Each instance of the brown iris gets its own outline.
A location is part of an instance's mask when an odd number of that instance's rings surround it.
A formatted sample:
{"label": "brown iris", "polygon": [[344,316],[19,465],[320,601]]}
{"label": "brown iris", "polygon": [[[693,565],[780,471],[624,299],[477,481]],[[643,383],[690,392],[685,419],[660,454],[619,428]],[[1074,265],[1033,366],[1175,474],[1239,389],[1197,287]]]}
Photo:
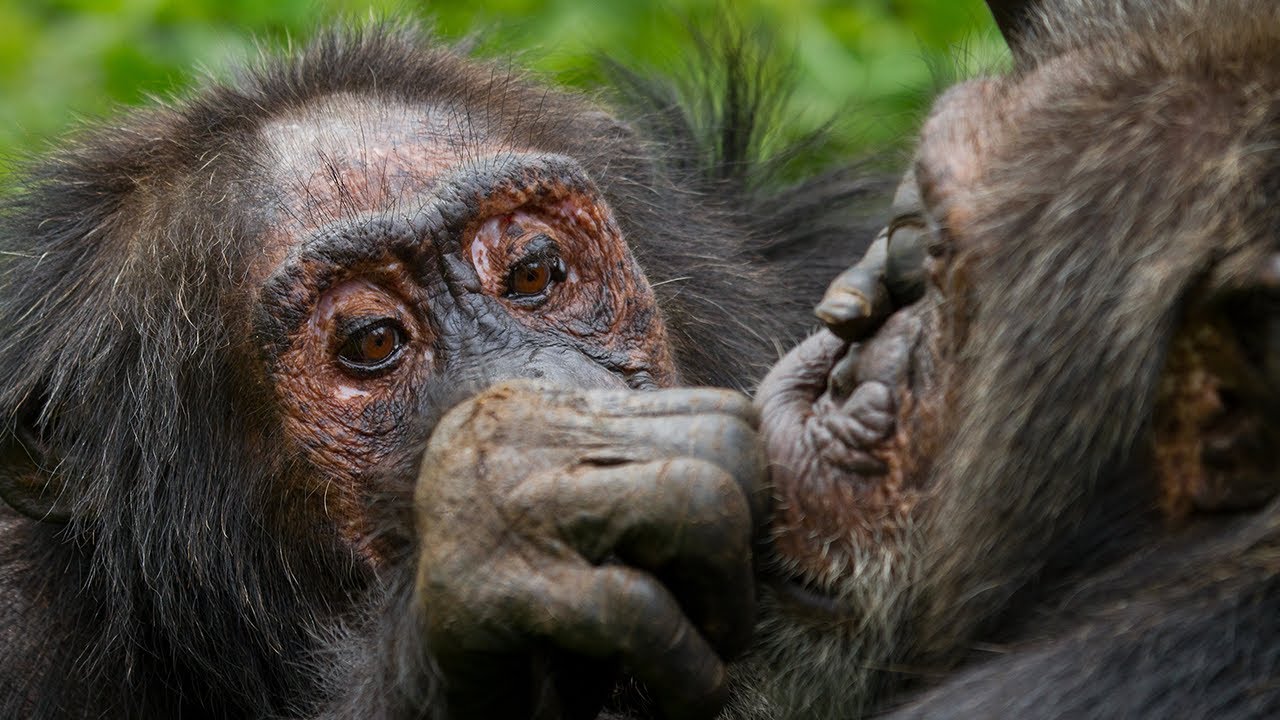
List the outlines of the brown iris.
{"label": "brown iris", "polygon": [[512,275],[511,288],[514,293],[525,295],[531,295],[541,293],[550,284],[552,275],[551,268],[544,262],[536,262],[517,268]]}
{"label": "brown iris", "polygon": [[392,323],[381,323],[354,333],[346,340],[339,353],[342,360],[348,365],[364,369],[372,369],[384,364],[400,349],[404,341],[401,331]]}
{"label": "brown iris", "polygon": [[563,280],[566,274],[561,259],[552,255],[524,260],[511,270],[508,279],[508,294],[519,297],[537,296],[543,294],[555,282]]}

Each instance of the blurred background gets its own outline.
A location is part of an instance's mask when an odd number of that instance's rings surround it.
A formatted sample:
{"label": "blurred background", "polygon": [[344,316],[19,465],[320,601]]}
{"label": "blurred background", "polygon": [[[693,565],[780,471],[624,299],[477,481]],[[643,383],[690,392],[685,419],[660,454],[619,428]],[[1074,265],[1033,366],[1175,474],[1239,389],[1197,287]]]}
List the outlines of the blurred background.
{"label": "blurred background", "polygon": [[853,151],[899,146],[911,135],[937,89],[956,77],[996,69],[1008,59],[982,0],[523,0],[179,0],[0,0],[0,169],[22,154],[38,151],[81,119],[105,116],[116,106],[180,93],[205,75],[221,76],[238,59],[256,54],[259,46],[277,47],[304,42],[317,25],[338,20],[409,15],[431,22],[445,38],[477,36],[481,55],[519,54],[523,63],[559,83],[588,87],[596,75],[598,52],[606,52],[631,64],[681,72],[690,56],[689,20],[714,23],[727,12],[746,28],[766,28],[778,54],[792,64],[795,90],[784,117],[786,134],[801,135],[832,120],[836,143]]}

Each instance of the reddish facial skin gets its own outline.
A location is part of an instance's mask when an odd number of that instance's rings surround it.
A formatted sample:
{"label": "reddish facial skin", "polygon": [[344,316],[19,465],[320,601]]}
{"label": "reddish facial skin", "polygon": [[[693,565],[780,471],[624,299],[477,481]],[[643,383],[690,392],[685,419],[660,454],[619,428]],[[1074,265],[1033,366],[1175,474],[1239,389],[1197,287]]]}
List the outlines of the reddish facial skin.
{"label": "reddish facial skin", "polygon": [[[532,329],[548,327],[567,336],[581,339],[598,338],[604,351],[627,357],[619,370],[640,387],[670,387],[679,383],[665,328],[658,316],[653,291],[623,240],[621,232],[607,208],[574,191],[566,191],[562,198],[557,192],[536,201],[544,207],[536,214],[524,209],[492,215],[466,233],[465,251],[479,275],[484,292],[501,297],[518,321]],[[521,297],[507,297],[510,271],[529,250],[531,245],[553,237],[563,254],[564,288],[550,296],[545,303],[531,304]],[[584,258],[587,262],[566,262],[573,258]]]}
{"label": "reddish facial skin", "polygon": [[[250,275],[268,279],[263,295],[265,313],[297,318],[294,324],[268,332],[270,384],[276,392],[287,442],[318,472],[305,479],[322,510],[340,521],[340,535],[357,547],[371,530],[360,506],[368,492],[366,473],[406,444],[420,389],[451,374],[465,376],[457,336],[487,332],[469,323],[516,323],[531,333],[526,350],[550,337],[552,354],[565,347],[604,360],[609,384],[665,388],[678,382],[666,332],[653,293],[608,209],[590,186],[573,179],[514,180],[480,187],[458,236],[413,236],[395,223],[409,223],[434,194],[451,191],[459,172],[523,163],[521,151],[487,139],[482,128],[459,129],[415,108],[337,97],[294,118],[277,119],[262,130],[272,187],[280,188],[264,234],[272,240]],[[359,347],[360,334],[382,325],[397,344],[383,365],[370,370],[343,358],[344,348]],[[534,295],[520,294],[512,285],[513,274],[527,262],[554,263],[558,269]],[[345,231],[342,224],[361,216],[388,223],[394,229]],[[447,286],[440,270],[461,267],[463,289]],[[495,356],[509,341],[493,336]],[[484,372],[458,382],[483,383]],[[322,150],[307,144],[317,137],[326,139]]]}

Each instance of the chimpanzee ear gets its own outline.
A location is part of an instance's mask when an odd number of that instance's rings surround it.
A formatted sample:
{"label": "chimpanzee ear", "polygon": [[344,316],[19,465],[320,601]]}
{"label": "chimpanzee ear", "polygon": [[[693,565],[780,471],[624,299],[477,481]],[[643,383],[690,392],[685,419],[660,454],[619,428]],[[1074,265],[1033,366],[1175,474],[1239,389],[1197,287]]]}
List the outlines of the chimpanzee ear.
{"label": "chimpanzee ear", "polygon": [[42,435],[34,412],[20,412],[18,421],[14,427],[0,436],[0,499],[18,512],[32,519],[54,523],[66,523],[70,518],[73,499],[59,480],[54,470],[59,463]]}

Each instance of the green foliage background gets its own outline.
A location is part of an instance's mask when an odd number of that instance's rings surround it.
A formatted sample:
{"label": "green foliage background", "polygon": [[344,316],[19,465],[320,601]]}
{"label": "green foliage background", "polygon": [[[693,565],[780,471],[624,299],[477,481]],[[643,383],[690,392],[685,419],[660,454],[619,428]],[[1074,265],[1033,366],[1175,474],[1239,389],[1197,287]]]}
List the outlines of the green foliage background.
{"label": "green foliage background", "polygon": [[524,63],[562,83],[587,84],[600,50],[636,63],[679,71],[690,55],[687,20],[732,16],[746,27],[766,27],[782,54],[793,61],[796,89],[784,120],[789,131],[798,135],[836,117],[837,139],[848,148],[883,147],[909,135],[939,81],[952,77],[954,67],[982,70],[1003,62],[1004,52],[982,0],[589,0],[428,0],[415,3],[361,0],[0,0],[0,158],[9,159],[41,148],[81,118],[103,116],[119,103],[137,104],[149,96],[168,96],[196,82],[202,72],[218,75],[237,59],[254,54],[257,44],[273,46],[304,41],[317,25],[335,20],[408,15],[430,19],[442,35],[453,38],[478,32],[484,54],[520,53]]}

